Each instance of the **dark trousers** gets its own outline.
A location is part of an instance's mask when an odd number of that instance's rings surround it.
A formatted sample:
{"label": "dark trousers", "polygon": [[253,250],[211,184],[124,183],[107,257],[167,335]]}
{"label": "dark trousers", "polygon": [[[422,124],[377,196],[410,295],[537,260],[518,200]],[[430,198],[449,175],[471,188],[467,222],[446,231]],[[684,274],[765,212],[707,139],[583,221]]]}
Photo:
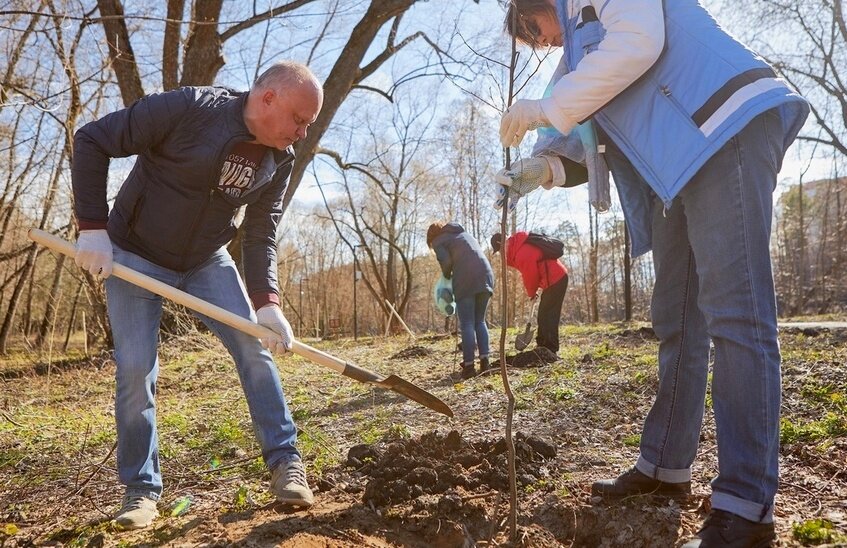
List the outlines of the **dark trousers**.
{"label": "dark trousers", "polygon": [[567,273],[562,279],[543,291],[540,300],[537,319],[538,327],[536,341],[537,345],[545,347],[555,353],[559,351],[559,335],[558,331],[563,301],[568,285],[568,278]]}

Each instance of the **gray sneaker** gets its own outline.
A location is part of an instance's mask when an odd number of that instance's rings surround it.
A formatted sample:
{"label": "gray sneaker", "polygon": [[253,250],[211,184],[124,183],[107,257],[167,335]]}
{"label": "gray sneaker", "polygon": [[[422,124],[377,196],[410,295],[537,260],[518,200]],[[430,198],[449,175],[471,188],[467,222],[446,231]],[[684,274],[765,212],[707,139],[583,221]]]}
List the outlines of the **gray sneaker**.
{"label": "gray sneaker", "polygon": [[272,472],[270,490],[276,497],[279,502],[298,507],[310,507],[314,501],[313,494],[307,482],[304,466],[300,459],[294,459],[289,461],[284,461],[277,465]]}
{"label": "gray sneaker", "polygon": [[114,518],[114,522],[122,529],[139,529],[147,527],[158,517],[157,504],[154,500],[139,495],[135,496],[127,495],[123,499],[122,506],[118,513]]}

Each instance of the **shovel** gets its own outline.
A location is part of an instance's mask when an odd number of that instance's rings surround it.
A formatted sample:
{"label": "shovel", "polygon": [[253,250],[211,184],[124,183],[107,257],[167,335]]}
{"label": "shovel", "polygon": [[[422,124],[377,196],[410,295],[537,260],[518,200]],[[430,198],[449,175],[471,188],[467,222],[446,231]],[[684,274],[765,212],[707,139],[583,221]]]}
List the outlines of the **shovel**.
{"label": "shovel", "polygon": [[514,342],[515,348],[519,351],[524,350],[532,341],[534,334],[534,330],[532,327],[532,321],[535,316],[539,298],[535,298],[533,302],[530,312],[527,318],[525,331],[517,335]]}
{"label": "shovel", "polygon": [[[372,372],[340,359],[298,341],[293,340],[291,349],[294,353],[355,380],[396,392],[424,406],[449,417],[453,417],[453,412],[442,400],[402,378],[392,375],[384,378]],[[272,331],[265,327],[131,269],[116,263],[113,266],[113,274],[119,278],[157,294],[236,329],[259,338],[270,335]],[[75,245],[53,235],[38,229],[31,229],[28,234],[30,239],[48,248],[73,258],[76,252]]]}

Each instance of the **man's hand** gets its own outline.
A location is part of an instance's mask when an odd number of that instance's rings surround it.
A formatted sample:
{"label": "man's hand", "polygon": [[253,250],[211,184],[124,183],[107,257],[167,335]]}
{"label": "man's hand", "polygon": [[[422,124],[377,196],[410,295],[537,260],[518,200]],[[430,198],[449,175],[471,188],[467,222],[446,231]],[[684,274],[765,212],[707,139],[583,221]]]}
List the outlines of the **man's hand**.
{"label": "man's hand", "polygon": [[518,161],[508,170],[504,169],[498,172],[495,177],[496,188],[495,203],[495,208],[500,209],[503,205],[505,197],[505,186],[510,188],[509,195],[510,199],[509,209],[513,210],[520,198],[542,185],[551,183],[553,175],[548,161],[544,156]]}
{"label": "man's hand", "polygon": [[77,250],[75,256],[75,264],[88,271],[95,277],[99,276],[104,279],[110,276],[112,272],[113,254],[112,245],[106,229],[100,229],[96,230],[84,230],[80,232],[77,241]]}
{"label": "man's hand", "polygon": [[290,350],[294,339],[293,332],[289,323],[282,313],[278,304],[267,304],[259,309],[256,313],[257,317],[257,322],[261,325],[273,331],[277,335],[266,337],[261,337],[260,341],[263,347],[277,354],[283,354]]}
{"label": "man's hand", "polygon": [[501,119],[500,132],[500,139],[503,147],[515,147],[520,145],[527,131],[551,125],[549,121],[542,111],[541,102],[537,100],[527,100],[523,99],[517,101],[506,110]]}

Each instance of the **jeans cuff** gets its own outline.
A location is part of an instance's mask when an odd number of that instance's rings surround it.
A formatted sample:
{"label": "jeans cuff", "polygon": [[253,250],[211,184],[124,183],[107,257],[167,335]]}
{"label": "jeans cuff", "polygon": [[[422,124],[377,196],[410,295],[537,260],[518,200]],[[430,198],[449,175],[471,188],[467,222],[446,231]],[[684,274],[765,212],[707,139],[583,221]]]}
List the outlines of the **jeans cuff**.
{"label": "jeans cuff", "polygon": [[125,496],[132,497],[141,496],[152,500],[158,502],[161,497],[161,492],[152,491],[148,488],[127,488],[125,491]]}
{"label": "jeans cuff", "polygon": [[713,491],[711,498],[711,504],[713,509],[717,509],[732,513],[752,522],[759,523],[773,523],[773,504],[761,504],[734,496],[724,492],[717,491]]}
{"label": "jeans cuff", "polygon": [[635,468],[640,472],[645,475],[666,483],[683,483],[691,481],[691,468],[679,469],[674,469],[662,468],[655,465],[647,460],[640,454],[635,466]]}

